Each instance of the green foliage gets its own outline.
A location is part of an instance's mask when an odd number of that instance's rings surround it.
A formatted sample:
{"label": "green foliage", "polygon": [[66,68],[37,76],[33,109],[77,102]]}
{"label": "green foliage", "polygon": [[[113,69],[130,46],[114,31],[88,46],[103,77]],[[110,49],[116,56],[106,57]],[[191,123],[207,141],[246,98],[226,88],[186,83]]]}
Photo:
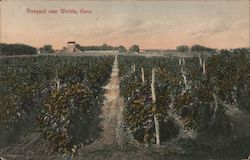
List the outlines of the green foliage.
{"label": "green foliage", "polygon": [[82,46],[78,44],[76,44],[76,48],[80,49],[82,51],[91,51],[98,50],[96,51],[101,50],[114,50],[117,48],[110,45],[104,44],[100,46]]}
{"label": "green foliage", "polygon": [[138,45],[132,45],[129,49],[130,52],[135,52],[139,53],[140,51],[140,49]]}
{"label": "green foliage", "polygon": [[[134,136],[138,141],[143,142],[150,143],[154,143],[155,137],[155,133],[153,115],[157,115],[157,117],[161,126],[167,126],[172,127],[174,131],[161,130],[162,136],[168,139],[163,135],[167,132],[173,134],[177,134],[176,128],[169,122],[167,110],[171,100],[170,92],[166,89],[174,88],[174,86],[178,85],[178,79],[171,77],[171,73],[166,70],[157,69],[156,72],[157,76],[156,77],[157,80],[155,85],[157,97],[156,104],[153,104],[151,94],[150,84],[151,82],[151,69],[152,64],[159,64],[159,66],[163,66],[166,64],[163,59],[161,62],[160,59],[147,59],[143,57],[129,56],[119,56],[119,74],[121,82],[120,83],[120,94],[125,98],[124,119],[125,123],[132,132]],[[146,82],[142,83],[141,72],[141,67],[143,67],[145,72],[145,81]],[[130,68],[134,63],[137,64],[135,72]],[[168,80],[168,84],[161,85],[164,80]]]}
{"label": "green foliage", "polygon": [[77,149],[82,141],[83,141],[88,132],[88,128],[86,124],[90,123],[93,112],[94,104],[94,96],[87,86],[77,83],[63,88],[59,91],[55,90],[52,90],[47,97],[44,102],[44,108],[42,108],[41,114],[39,117],[39,124],[46,139],[48,139],[51,143],[52,152],[59,152],[61,155],[66,153],[74,155],[77,153]]}
{"label": "green foliage", "polygon": [[228,122],[232,122],[231,121],[228,115],[226,115],[225,106],[224,108],[223,104],[219,104],[217,111],[212,124],[211,123],[209,128],[211,133],[216,136],[229,136],[231,133],[232,127],[230,123]]}
{"label": "green foliage", "polygon": [[205,52],[203,51],[211,52],[215,52],[215,50],[214,49],[199,45],[194,45],[191,47],[191,51],[194,52]]}
{"label": "green foliage", "polygon": [[181,53],[189,52],[189,47],[186,45],[180,45],[182,46],[177,46],[176,49],[178,52],[183,52]]}
{"label": "green foliage", "polygon": [[123,46],[121,45],[117,47],[117,48],[119,52],[119,53],[123,53],[126,52],[126,48]]}
{"label": "green foliage", "polygon": [[[0,115],[1,123],[1,131],[22,121],[23,127],[27,130],[31,128],[40,128],[45,138],[51,142],[50,146],[51,152],[58,152],[61,154],[67,154],[76,155],[79,143],[83,142],[89,137],[88,126],[93,117],[93,111],[101,102],[102,96],[102,87],[107,81],[110,75],[112,68],[113,57],[109,56],[99,57],[86,57],[53,56],[40,56],[38,57],[5,57],[0,60],[2,69],[0,80],[1,87],[0,98],[0,103],[1,111]],[[58,87],[56,82],[59,82],[60,87]],[[39,126],[33,124],[37,124],[37,118]]]}
{"label": "green foliage", "polygon": [[0,54],[3,55],[9,56],[16,55],[32,55],[37,53],[36,48],[23,44],[6,44],[0,43]]}
{"label": "green foliage", "polygon": [[44,46],[40,48],[40,52],[43,53],[53,53],[54,52],[54,48],[53,50],[52,45],[44,45]]}
{"label": "green foliage", "polygon": [[[137,56],[119,56],[119,76],[121,80],[120,86],[121,94],[125,99],[125,112],[124,117],[127,127],[131,129],[138,140],[146,142],[153,141],[155,137],[154,132],[154,125],[152,121],[152,116],[156,114],[160,123],[160,126],[169,127],[169,129],[161,128],[161,134],[165,135],[170,128],[174,130],[170,125],[166,125],[168,120],[172,119],[168,112],[170,110],[177,113],[180,117],[180,119],[186,129],[190,129],[194,130],[200,134],[210,134],[216,136],[229,136],[232,128],[231,124],[231,120],[228,114],[226,105],[231,104],[236,105],[245,110],[249,110],[249,68],[249,59],[241,54],[226,56],[211,56],[206,59],[206,75],[203,74],[198,57],[190,58],[186,58],[186,64],[179,65],[177,59],[161,58],[148,58]],[[156,98],[156,104],[152,104],[150,97],[151,69],[156,68],[156,80],[155,84]],[[143,67],[146,81],[142,84],[141,73],[141,67]],[[185,74],[187,79],[188,88],[184,87],[183,74]],[[132,69],[135,64],[135,71]],[[178,133],[174,131],[170,133]],[[148,121],[151,123],[146,123]]]}

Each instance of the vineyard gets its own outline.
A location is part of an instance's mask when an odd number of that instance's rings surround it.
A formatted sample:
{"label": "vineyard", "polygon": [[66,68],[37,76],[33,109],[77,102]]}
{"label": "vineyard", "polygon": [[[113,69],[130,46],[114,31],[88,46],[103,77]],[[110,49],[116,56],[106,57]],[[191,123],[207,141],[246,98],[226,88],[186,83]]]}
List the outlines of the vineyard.
{"label": "vineyard", "polygon": [[66,154],[75,155],[81,143],[87,141],[89,135],[88,131],[90,127],[90,123],[95,116],[97,108],[103,102],[103,91],[101,87],[106,84],[111,72],[112,67],[113,57],[29,57],[12,59],[8,58],[1,59],[1,90],[1,99],[0,103],[1,109],[1,136],[6,137],[1,139],[1,145],[7,144],[11,140],[16,128],[20,131],[26,132],[29,129],[39,129],[45,139],[50,140],[50,148],[51,154],[57,152],[61,154]]}
{"label": "vineyard", "polygon": [[[197,143],[198,149],[201,145],[197,141],[206,142],[205,152],[212,152],[216,149],[209,142],[211,138],[227,144],[222,150],[226,154],[231,153],[227,146],[237,148],[237,142],[242,146],[237,154],[245,157],[249,152],[250,129],[244,127],[250,127],[249,122],[244,120],[250,120],[250,61],[248,55],[242,54],[205,56],[201,54],[200,56],[187,58],[167,57],[150,57],[126,55],[112,56],[47,56],[6,58],[1,58],[1,75],[0,79],[1,89],[0,97],[1,119],[0,127],[1,137],[1,154],[5,154],[2,148],[14,145],[19,140],[21,136],[34,131],[38,132],[49,143],[48,148],[50,155],[77,157],[82,147],[94,145],[93,126],[98,117],[102,115],[104,123],[104,138],[111,140],[116,138],[106,136],[115,135],[115,133],[106,135],[113,125],[114,132],[127,132],[138,143],[136,147],[173,146],[179,146],[183,144],[189,149],[193,147],[193,143]],[[115,118],[113,114],[121,114],[123,119],[108,120],[104,117]],[[112,95],[110,104],[103,103],[107,100],[105,90]],[[114,81],[108,89],[103,87]],[[179,155],[179,149],[172,151]],[[122,123],[116,126],[116,120]]]}
{"label": "vineyard", "polygon": [[[250,60],[244,55],[238,55],[226,56],[222,55],[209,57],[201,56],[190,58],[150,58],[130,56],[119,56],[120,84],[121,95],[125,100],[123,116],[125,124],[132,133],[135,139],[146,145],[150,145],[155,144],[160,145],[168,142],[174,139],[184,141],[184,139],[198,139],[202,137],[209,137],[216,139],[219,137],[238,138],[244,135],[249,143],[249,125],[239,128],[235,122],[234,110],[245,112],[249,117],[250,105],[249,96],[250,98]],[[241,150],[247,154],[249,145]],[[249,118],[244,121],[240,122],[249,124]]]}

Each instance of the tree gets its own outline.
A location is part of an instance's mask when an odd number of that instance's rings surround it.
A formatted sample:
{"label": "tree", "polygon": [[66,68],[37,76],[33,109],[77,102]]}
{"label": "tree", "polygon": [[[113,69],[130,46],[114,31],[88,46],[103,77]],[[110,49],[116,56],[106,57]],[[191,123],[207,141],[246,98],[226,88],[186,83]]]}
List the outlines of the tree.
{"label": "tree", "polygon": [[235,55],[239,55],[244,56],[250,53],[248,49],[246,48],[237,48],[233,50],[233,52]]}
{"label": "tree", "polygon": [[183,52],[181,53],[188,52],[189,51],[189,47],[186,45],[180,45],[182,46],[177,46],[176,49],[178,52]]}
{"label": "tree", "polygon": [[82,50],[82,47],[78,44],[76,44],[75,47],[76,48],[80,50]]}
{"label": "tree", "polygon": [[23,44],[6,44],[0,43],[0,47],[1,55],[29,55],[36,54],[37,52],[35,47],[34,49],[34,47]]}
{"label": "tree", "polygon": [[81,50],[82,51],[87,51],[102,50],[114,50],[115,48],[115,47],[108,45],[104,43],[103,45],[99,46],[82,46],[78,44],[77,43],[75,47]]}
{"label": "tree", "polygon": [[108,45],[104,43],[101,47],[101,50],[108,50],[109,46]]}
{"label": "tree", "polygon": [[223,57],[225,57],[229,58],[231,54],[231,52],[230,51],[226,49],[222,49],[220,52]]}
{"label": "tree", "polygon": [[40,52],[43,53],[53,53],[54,52],[54,48],[53,50],[52,45],[44,45],[44,46],[40,48]]}
{"label": "tree", "polygon": [[131,52],[138,52],[139,54],[140,50],[140,49],[138,45],[134,45],[130,47],[129,50]]}
{"label": "tree", "polygon": [[117,47],[117,48],[119,52],[119,53],[123,53],[126,52],[126,48],[123,46],[121,45]]}
{"label": "tree", "polygon": [[215,52],[215,49],[210,48],[203,46],[199,45],[195,44],[197,45],[193,45],[191,48],[191,51],[194,52],[200,52],[204,51],[211,52]]}

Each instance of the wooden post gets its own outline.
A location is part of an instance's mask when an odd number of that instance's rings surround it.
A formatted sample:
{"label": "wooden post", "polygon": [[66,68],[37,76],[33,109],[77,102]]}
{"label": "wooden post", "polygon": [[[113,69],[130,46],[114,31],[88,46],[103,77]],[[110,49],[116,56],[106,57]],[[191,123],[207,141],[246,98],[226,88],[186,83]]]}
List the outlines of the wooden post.
{"label": "wooden post", "polygon": [[60,80],[58,78],[56,81],[57,90],[59,93],[60,89]]}
{"label": "wooden post", "polygon": [[142,66],[141,69],[141,73],[142,83],[146,82],[145,81],[144,70]]}
{"label": "wooden post", "polygon": [[199,56],[199,61],[201,67],[202,65],[202,60],[200,54]]}
{"label": "wooden post", "polygon": [[185,90],[188,88],[186,76],[183,72],[182,75],[184,82],[185,86]]}
{"label": "wooden post", "polygon": [[56,74],[55,72],[56,76],[55,80],[56,86],[56,88],[59,93],[60,89],[60,78],[59,80],[57,69],[56,70]]}
{"label": "wooden post", "polygon": [[206,62],[204,57],[203,66],[203,74],[206,74],[206,66],[205,62]]}
{"label": "wooden post", "polygon": [[185,73],[183,69],[184,66],[181,67],[181,72],[183,79],[185,87],[184,93],[185,91],[185,89],[186,91],[188,87],[187,83],[187,79]]}
{"label": "wooden post", "polygon": [[134,73],[135,71],[135,64],[131,65],[132,72]]}
{"label": "wooden post", "polygon": [[155,128],[156,134],[156,145],[160,145],[160,136],[159,123],[155,114],[154,117]]}
{"label": "wooden post", "polygon": [[152,72],[152,78],[151,87],[151,91],[153,103],[157,102],[156,101],[155,86],[154,88],[155,80],[155,70],[153,67]]}
{"label": "wooden post", "polygon": [[181,65],[181,59],[179,59],[179,65]]}
{"label": "wooden post", "polygon": [[214,103],[215,107],[214,108],[212,119],[211,125],[212,124],[213,124],[215,120],[216,116],[216,114],[218,107],[218,101],[215,93],[211,94],[213,95]]}
{"label": "wooden post", "polygon": [[[152,69],[152,77],[151,90],[153,105],[156,105],[156,97],[154,83],[155,85],[155,69]],[[154,122],[155,126],[156,138],[156,145],[160,145],[160,132],[159,123],[157,119],[157,117],[154,113]]]}

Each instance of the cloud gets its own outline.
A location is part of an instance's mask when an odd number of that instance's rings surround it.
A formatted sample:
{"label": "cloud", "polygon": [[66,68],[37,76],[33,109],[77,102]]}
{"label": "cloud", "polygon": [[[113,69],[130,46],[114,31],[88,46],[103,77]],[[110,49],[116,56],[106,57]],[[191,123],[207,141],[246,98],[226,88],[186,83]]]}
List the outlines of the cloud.
{"label": "cloud", "polygon": [[142,34],[149,30],[152,26],[153,24],[150,22],[140,19],[134,19],[132,20],[128,20],[123,22],[116,26],[102,27],[102,26],[95,29],[96,30],[90,29],[89,32],[84,33],[88,36],[102,38],[114,37],[119,36],[117,37],[126,36],[130,36]]}
{"label": "cloud", "polygon": [[[103,25],[89,26],[81,30],[79,30],[72,28],[65,29],[65,28],[61,29],[60,32],[63,33],[69,37],[71,36],[77,38],[84,38],[84,40],[90,40],[90,41],[99,39],[103,41],[108,41],[111,39],[121,39],[121,38],[125,39],[129,37],[136,37],[145,36],[149,34],[154,34],[160,31],[159,30],[155,29],[163,26],[162,22],[152,21],[139,18],[135,18],[133,19],[123,19],[120,23],[116,23],[107,25]],[[58,30],[54,32],[58,32],[60,31]]]}
{"label": "cloud", "polygon": [[145,32],[145,30],[147,30],[149,26],[149,22],[148,22],[141,20],[135,20],[133,21],[132,21],[128,23],[121,28],[117,34],[120,36],[125,35],[137,35]]}
{"label": "cloud", "polygon": [[206,24],[206,26],[201,27],[203,28],[205,28],[191,33],[190,35],[196,38],[202,38],[208,36],[209,36],[220,33],[225,32],[232,29],[232,25],[230,25],[221,20],[216,19],[218,20],[214,20],[208,21],[210,22]]}
{"label": "cloud", "polygon": [[128,21],[127,26],[127,27],[132,28],[137,28],[141,26],[146,23],[146,21],[141,19],[135,19],[131,21]]}

